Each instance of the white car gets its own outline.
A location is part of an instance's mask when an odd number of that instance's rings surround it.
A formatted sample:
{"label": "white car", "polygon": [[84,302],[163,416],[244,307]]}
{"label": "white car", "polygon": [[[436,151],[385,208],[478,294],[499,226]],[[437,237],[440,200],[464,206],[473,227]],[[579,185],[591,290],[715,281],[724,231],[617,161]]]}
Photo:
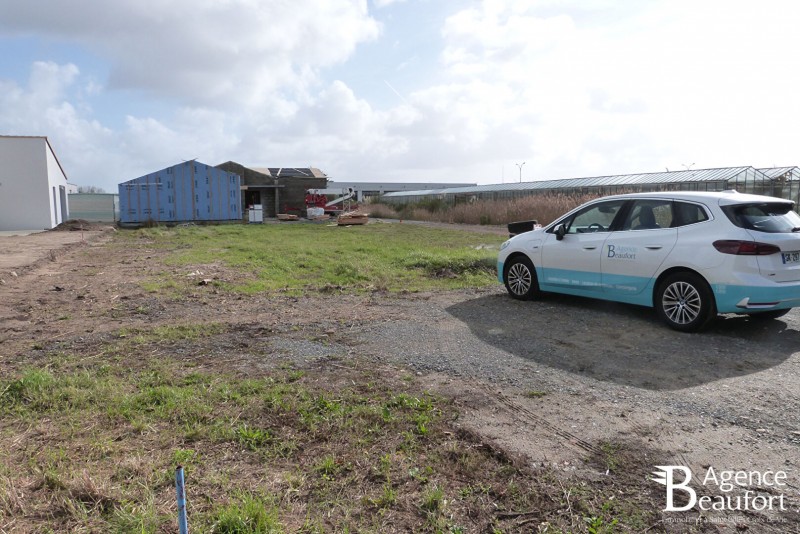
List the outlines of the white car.
{"label": "white car", "polygon": [[503,243],[498,259],[498,277],[513,298],[525,300],[537,297],[542,292],[561,293],[654,307],[661,318],[672,328],[683,331],[698,331],[719,313],[742,313],[764,318],[778,318],[800,304],[800,216],[792,210],[793,202],[784,199],[725,191],[721,192],[665,192],[619,195],[596,199],[573,210],[544,227],[520,234]]}

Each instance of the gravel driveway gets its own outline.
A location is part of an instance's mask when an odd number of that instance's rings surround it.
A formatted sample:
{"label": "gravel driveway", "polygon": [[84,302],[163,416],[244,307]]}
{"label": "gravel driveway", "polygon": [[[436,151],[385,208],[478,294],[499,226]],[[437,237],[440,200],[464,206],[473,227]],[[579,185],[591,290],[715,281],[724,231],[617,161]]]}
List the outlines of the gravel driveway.
{"label": "gravel driveway", "polygon": [[537,302],[521,302],[510,299],[501,288],[486,291],[437,294],[422,298],[389,300],[384,305],[405,312],[397,321],[363,326],[356,336],[361,350],[431,377],[432,386],[463,399],[465,422],[504,446],[528,456],[534,463],[543,462],[580,472],[584,456],[597,452],[603,443],[622,443],[653,458],[650,470],[659,462],[689,466],[696,474],[711,466],[718,470],[786,470],[791,494],[800,489],[800,385],[800,313],[796,310],[779,320],[756,321],[743,317],[720,318],[703,334],[678,333],[662,326],[651,309],[566,296],[549,295]]}

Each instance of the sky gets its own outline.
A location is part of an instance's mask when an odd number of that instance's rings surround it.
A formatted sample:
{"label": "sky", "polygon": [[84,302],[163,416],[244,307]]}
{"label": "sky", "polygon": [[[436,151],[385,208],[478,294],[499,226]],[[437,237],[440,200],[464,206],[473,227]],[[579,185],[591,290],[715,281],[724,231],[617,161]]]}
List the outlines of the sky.
{"label": "sky", "polygon": [[71,183],[116,191],[117,184],[192,158],[213,165],[231,160],[252,167],[316,167],[338,181],[495,183],[751,165],[757,167],[800,165],[794,126],[800,123],[800,40],[800,2],[785,0],[376,0],[0,0],[0,135],[47,135]]}

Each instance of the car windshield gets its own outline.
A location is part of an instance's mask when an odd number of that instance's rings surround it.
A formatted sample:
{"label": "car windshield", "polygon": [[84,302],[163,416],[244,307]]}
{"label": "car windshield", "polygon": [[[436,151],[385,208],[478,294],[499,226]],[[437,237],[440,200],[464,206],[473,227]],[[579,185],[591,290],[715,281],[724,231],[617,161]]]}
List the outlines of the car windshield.
{"label": "car windshield", "polygon": [[800,232],[800,216],[792,210],[792,203],[774,203],[742,204],[721,207],[724,213],[737,226],[751,230],[769,233],[781,233]]}

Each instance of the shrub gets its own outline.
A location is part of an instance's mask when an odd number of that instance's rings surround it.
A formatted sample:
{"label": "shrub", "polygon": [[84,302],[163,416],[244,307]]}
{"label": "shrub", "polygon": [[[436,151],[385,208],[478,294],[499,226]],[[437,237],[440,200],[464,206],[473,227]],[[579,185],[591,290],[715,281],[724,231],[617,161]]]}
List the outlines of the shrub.
{"label": "shrub", "polygon": [[387,205],[378,203],[370,204],[369,209],[371,215],[376,217],[393,218],[439,222],[480,225],[496,224],[501,225],[516,221],[536,219],[540,224],[548,224],[564,213],[588,201],[601,196],[600,194],[586,194],[548,193],[508,199],[494,200],[476,200],[468,202],[460,202],[453,205],[442,199],[428,199],[412,204]]}

